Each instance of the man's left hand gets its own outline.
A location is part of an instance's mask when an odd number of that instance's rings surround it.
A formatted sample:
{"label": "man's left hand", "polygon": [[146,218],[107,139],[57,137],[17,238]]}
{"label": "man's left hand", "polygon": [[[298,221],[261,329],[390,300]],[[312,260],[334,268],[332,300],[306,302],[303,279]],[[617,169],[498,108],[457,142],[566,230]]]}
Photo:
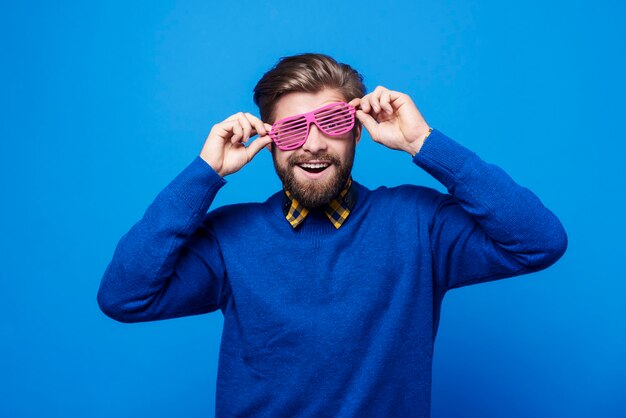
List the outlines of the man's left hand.
{"label": "man's left hand", "polygon": [[348,103],[357,108],[356,117],[366,128],[373,140],[390,148],[405,151],[414,156],[421,148],[430,128],[411,98],[406,94],[390,90],[379,85],[375,90],[361,98],[356,98]]}

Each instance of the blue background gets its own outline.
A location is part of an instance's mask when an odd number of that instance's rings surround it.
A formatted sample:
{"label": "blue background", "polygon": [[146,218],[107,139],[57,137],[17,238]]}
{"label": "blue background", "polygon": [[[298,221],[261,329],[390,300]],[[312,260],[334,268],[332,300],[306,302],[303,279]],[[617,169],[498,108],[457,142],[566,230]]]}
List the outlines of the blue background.
{"label": "blue background", "polygon": [[[519,183],[531,189],[563,221],[570,243],[565,256],[549,269],[529,275],[453,290],[446,296],[435,350],[432,417],[626,417],[626,292],[624,236],[625,231],[624,116],[626,57],[625,3],[616,1],[530,1],[512,3],[497,1],[385,2],[202,2],[14,2],[4,5],[0,20],[0,119],[1,221],[0,306],[0,417],[128,417],[213,416],[218,351],[223,319],[221,313],[139,324],[121,324],[101,314],[95,301],[99,282],[120,237],[138,220],[159,191],[198,154],[212,125],[241,110],[258,115],[251,93],[256,81],[282,56],[305,52],[323,52],[355,67],[363,74],[369,92],[379,85],[411,95],[428,122],[487,160],[502,167]],[[353,177],[369,187],[420,184],[444,191],[444,187],[412,163],[409,156],[374,143],[366,133],[357,151]],[[266,151],[228,181],[213,205],[263,200],[281,186]]]}

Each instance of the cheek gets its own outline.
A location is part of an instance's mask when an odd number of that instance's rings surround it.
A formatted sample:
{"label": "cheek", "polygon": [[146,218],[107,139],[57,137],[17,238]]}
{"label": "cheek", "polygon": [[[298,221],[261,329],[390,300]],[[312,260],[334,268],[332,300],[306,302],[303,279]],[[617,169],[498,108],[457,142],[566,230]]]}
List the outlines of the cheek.
{"label": "cheek", "polygon": [[332,152],[340,158],[344,163],[350,158],[351,158],[354,146],[351,142],[352,140],[351,136],[343,142],[335,148]]}
{"label": "cheek", "polygon": [[280,165],[282,167],[288,167],[289,165],[288,160],[289,162],[289,158],[292,153],[287,152],[283,152],[278,150],[276,152],[275,159],[276,163]]}

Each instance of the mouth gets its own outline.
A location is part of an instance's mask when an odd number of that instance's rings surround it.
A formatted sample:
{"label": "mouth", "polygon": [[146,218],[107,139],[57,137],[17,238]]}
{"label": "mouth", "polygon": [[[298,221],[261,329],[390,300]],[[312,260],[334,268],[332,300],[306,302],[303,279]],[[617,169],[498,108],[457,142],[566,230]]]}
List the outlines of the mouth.
{"label": "mouth", "polygon": [[316,162],[314,163],[308,162],[306,163],[302,163],[298,164],[299,167],[306,171],[310,173],[319,173],[323,171],[331,165],[331,163],[327,162]]}
{"label": "mouth", "polygon": [[298,163],[297,165],[304,173],[307,177],[314,178],[318,178],[324,175],[324,174],[332,165],[332,163],[327,161],[315,161],[313,162],[308,162]]}

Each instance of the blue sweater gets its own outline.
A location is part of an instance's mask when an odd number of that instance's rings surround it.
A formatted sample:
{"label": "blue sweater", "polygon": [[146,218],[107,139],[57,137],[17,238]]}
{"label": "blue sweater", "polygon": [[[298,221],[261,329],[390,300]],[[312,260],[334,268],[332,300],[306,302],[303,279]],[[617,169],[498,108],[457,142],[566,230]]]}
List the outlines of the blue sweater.
{"label": "blue sweater", "polygon": [[282,190],[263,202],[229,205],[207,212],[215,196],[226,181],[198,156],[155,198],[137,223],[121,238],[101,282],[97,300],[103,313],[121,322],[151,321],[222,310],[224,318],[217,377],[216,410],[217,417],[430,417],[432,357],[442,298],[448,289],[539,271],[559,260],[567,246],[567,236],[558,218],[529,190],[515,183],[503,170],[480,159],[476,154],[435,129],[412,160],[448,188],[448,195],[426,187],[411,185],[371,190],[355,181],[358,195],[352,214],[337,231],[323,213],[313,212],[296,230],[289,225],[281,209]]}

